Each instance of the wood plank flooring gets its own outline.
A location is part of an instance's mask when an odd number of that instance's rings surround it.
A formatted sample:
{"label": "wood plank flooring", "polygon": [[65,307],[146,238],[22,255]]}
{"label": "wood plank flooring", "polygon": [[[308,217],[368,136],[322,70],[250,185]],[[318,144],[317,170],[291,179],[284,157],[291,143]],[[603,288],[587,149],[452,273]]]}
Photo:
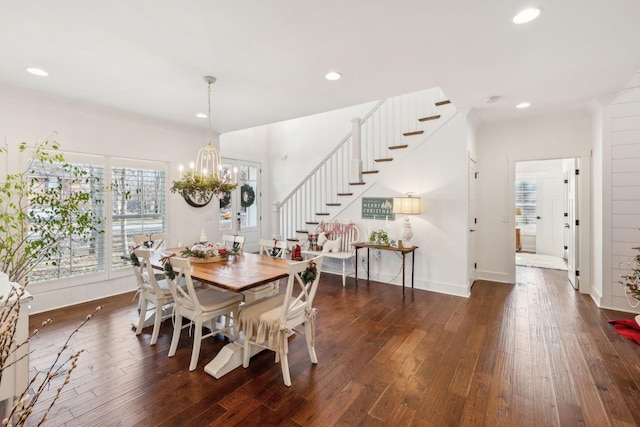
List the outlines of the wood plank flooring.
{"label": "wood plank flooring", "polygon": [[[130,325],[137,315],[133,293],[31,317],[33,328],[49,316],[55,320],[32,341],[31,373],[45,369],[75,326],[100,303],[106,307],[82,329],[66,351],[85,349],[68,385],[47,420],[50,426],[366,426],[640,426],[640,346],[618,335],[607,319],[630,318],[631,314],[597,309],[591,299],[572,290],[563,271],[518,267],[516,285],[477,281],[469,299],[410,289],[403,300],[400,287],[361,280],[356,288],[351,277],[343,289],[340,276],[323,274],[315,303],[318,308],[316,346],[319,364],[311,365],[303,336],[292,336],[290,348],[291,387],[286,387],[271,351],[254,356],[248,369],[239,368],[217,381],[202,370],[226,342],[220,339],[204,340],[197,370],[188,372],[191,340],[184,330],[176,356],[167,358],[172,329],[171,320],[164,322],[157,345],[149,346],[151,327],[137,337]],[[37,406],[33,419],[44,410]],[[55,384],[46,394],[54,395]]]}

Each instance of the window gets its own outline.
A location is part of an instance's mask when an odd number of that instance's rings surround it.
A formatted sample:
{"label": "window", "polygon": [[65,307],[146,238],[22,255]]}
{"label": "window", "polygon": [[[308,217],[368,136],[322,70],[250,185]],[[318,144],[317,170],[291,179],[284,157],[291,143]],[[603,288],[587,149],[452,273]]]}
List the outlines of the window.
{"label": "window", "polygon": [[[81,189],[92,192],[92,200],[87,209],[91,209],[103,219],[102,227],[105,231],[93,242],[82,236],[77,236],[61,243],[64,247],[62,256],[53,263],[41,263],[29,276],[30,282],[42,282],[84,275],[101,274],[100,280],[111,278],[111,273],[130,266],[128,258],[129,248],[135,235],[161,233],[166,232],[166,181],[167,167],[165,163],[94,156],[76,155],[64,153],[67,162],[85,171],[87,176],[93,178]],[[48,164],[38,168],[39,172],[34,178],[42,182],[42,188],[62,185],[67,194],[75,189],[68,185],[72,178],[64,175],[62,168]],[[29,209],[37,211],[39,215],[52,215],[45,206],[33,206]]]}
{"label": "window", "polygon": [[528,180],[516,180],[515,187],[515,207],[521,209],[521,215],[516,217],[516,225],[528,228],[533,228],[535,230],[537,214],[537,198],[536,189],[537,183],[535,179]]}
{"label": "window", "polygon": [[[97,234],[94,241],[85,236],[72,236],[60,242],[62,249],[56,258],[47,263],[40,263],[29,275],[30,282],[37,282],[100,272],[105,271],[103,238],[101,234]],[[103,217],[104,207],[100,196],[104,189],[103,182],[104,168],[99,165],[76,163],[70,163],[90,179],[78,181],[69,171],[58,164],[40,163],[31,163],[29,169],[31,173],[27,176],[36,183],[36,187],[39,192],[45,192],[53,188],[59,187],[64,198],[75,191],[82,191],[91,193],[91,199],[81,207],[86,210],[95,212],[98,217]],[[48,206],[32,205],[29,208],[38,221],[51,218],[57,214]],[[38,240],[38,232],[34,231],[29,238]],[[36,225],[30,222],[30,228]]]}
{"label": "window", "polygon": [[165,217],[165,170],[144,169],[125,167],[112,167],[111,172],[112,198],[111,231],[112,250],[111,254],[113,268],[124,268],[130,265],[125,256],[129,254],[129,245],[132,241],[133,236],[147,234],[164,233],[166,228]]}

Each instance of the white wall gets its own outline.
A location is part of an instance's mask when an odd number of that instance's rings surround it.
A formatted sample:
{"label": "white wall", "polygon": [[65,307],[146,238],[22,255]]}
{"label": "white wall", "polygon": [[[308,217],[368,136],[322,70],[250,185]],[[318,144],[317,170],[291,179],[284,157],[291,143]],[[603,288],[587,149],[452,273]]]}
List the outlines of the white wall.
{"label": "white wall", "polygon": [[602,216],[603,231],[602,244],[602,286],[600,306],[613,309],[640,312],[638,308],[633,309],[626,299],[624,286],[619,284],[620,276],[629,272],[633,265],[633,259],[639,252],[632,248],[640,246],[640,73],[637,73],[626,87],[607,105],[596,116],[602,120],[602,143],[596,141],[597,146],[602,148],[602,173],[603,177],[602,196],[603,203]]}
{"label": "white wall", "polygon": [[592,196],[592,217],[590,228],[592,239],[592,255],[591,259],[592,267],[592,290],[591,295],[598,306],[602,306],[604,264],[605,260],[604,254],[611,249],[605,249],[604,231],[605,227],[605,217],[610,219],[610,214],[605,215],[605,210],[610,212],[610,200],[606,205],[603,198],[604,189],[610,186],[608,179],[610,173],[604,173],[603,164],[605,134],[609,136],[609,132],[605,132],[605,119],[605,112],[599,102],[593,101],[592,131],[593,135],[592,152],[592,176],[591,180]]}
{"label": "white wall", "polygon": [[[590,177],[591,119],[588,111],[575,111],[523,120],[514,120],[482,124],[478,131],[478,157],[480,168],[478,210],[479,214],[478,237],[478,278],[510,283],[515,283],[515,218],[513,214],[514,196],[515,164],[517,161],[575,157],[580,159],[580,163],[582,184],[580,188],[580,219],[583,224],[590,224],[590,204],[589,189]],[[581,292],[589,292],[590,231],[584,229],[581,233],[580,252]]]}
{"label": "white wall", "polygon": [[[7,143],[13,157],[7,162],[0,162],[0,175],[17,167],[17,146],[20,142],[37,143],[50,137],[56,131],[52,138],[59,142],[63,151],[152,160],[167,163],[171,175],[169,181],[178,178],[177,164],[186,164],[195,159],[198,149],[206,143],[206,131],[196,131],[139,117],[129,116],[103,109],[92,108],[24,92],[4,87],[0,96],[0,138]],[[61,292],[42,291],[46,286],[31,285],[29,290],[34,296],[31,312],[38,312],[136,289],[134,280],[132,276],[107,281],[72,286]],[[217,235],[217,227],[213,226],[214,221],[205,219],[211,217],[214,207],[198,209],[190,207],[177,194],[170,194],[168,200],[168,230],[170,237],[168,245],[191,240],[196,241],[203,227],[211,237]]]}

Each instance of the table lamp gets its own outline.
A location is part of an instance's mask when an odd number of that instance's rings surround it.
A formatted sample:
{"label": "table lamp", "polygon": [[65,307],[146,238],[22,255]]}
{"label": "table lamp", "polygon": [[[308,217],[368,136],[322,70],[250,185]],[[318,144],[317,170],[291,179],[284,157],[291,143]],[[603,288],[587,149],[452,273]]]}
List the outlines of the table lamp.
{"label": "table lamp", "polygon": [[520,207],[515,207],[516,225],[519,225],[519,218],[522,214],[521,209]]}
{"label": "table lamp", "polygon": [[421,199],[418,197],[413,197],[410,192],[406,197],[394,197],[393,202],[393,213],[406,215],[403,220],[402,237],[403,242],[409,242],[413,236],[409,217],[408,215],[419,215],[421,212]]}

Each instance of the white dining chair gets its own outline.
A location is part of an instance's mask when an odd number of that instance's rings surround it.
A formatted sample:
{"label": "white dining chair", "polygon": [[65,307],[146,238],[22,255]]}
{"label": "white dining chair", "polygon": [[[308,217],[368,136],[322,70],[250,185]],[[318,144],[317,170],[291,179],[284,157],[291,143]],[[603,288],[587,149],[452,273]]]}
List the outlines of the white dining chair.
{"label": "white dining chair", "polygon": [[222,235],[222,242],[226,249],[235,252],[242,252],[244,246],[245,240],[245,236],[233,235]]}
{"label": "white dining chair", "polygon": [[268,239],[260,239],[259,242],[260,247],[259,252],[260,255],[267,256],[273,258],[286,258],[287,245],[286,241],[282,240]]}
{"label": "white dining chair", "polygon": [[139,247],[153,251],[160,249],[167,237],[167,235],[163,233],[159,233],[157,234],[150,234],[134,236],[133,239],[136,247]]}
{"label": "white dining chair", "polygon": [[[272,239],[259,239],[259,255],[274,258],[286,258],[287,245],[286,241],[279,241]],[[249,303],[275,294],[279,292],[279,280],[278,280],[251,289],[243,292],[245,302]]]}
{"label": "white dining chair", "polygon": [[[174,330],[168,357],[175,356],[182,329],[189,328],[193,325],[195,329],[189,370],[193,371],[197,365],[202,340],[219,334],[225,335],[231,339],[236,339],[230,320],[230,316],[234,318],[242,301],[241,294],[211,287],[207,287],[196,291],[191,276],[191,265],[188,259],[172,257],[168,260],[176,277],[166,277],[174,299]],[[216,319],[220,316],[225,316],[224,325],[217,329]],[[202,330],[203,325],[209,327],[209,333],[203,335]],[[176,285],[182,280],[186,281],[184,289]],[[183,325],[183,317],[190,320],[189,324]]]}
{"label": "white dining chair", "polygon": [[[140,266],[134,266],[134,270],[138,284],[140,316],[136,330],[136,335],[141,335],[149,308],[154,309],[154,319],[153,328],[150,345],[155,345],[158,339],[161,322],[165,319],[171,317],[171,306],[174,300],[170,289],[166,279],[158,280],[152,268],[150,261],[150,250],[138,248],[133,251],[139,262]],[[152,304],[151,308],[148,304]]]}
{"label": "white dining chair", "polygon": [[[315,333],[316,309],[312,306],[319,282],[323,256],[321,255],[310,260],[300,262],[289,265],[289,273],[286,292],[242,306],[236,318],[236,329],[244,334],[243,353],[243,367],[248,368],[251,351],[251,346],[256,346],[274,351],[276,355],[275,360],[280,361],[285,386],[291,386],[288,358],[288,339],[296,327],[304,324],[304,330],[308,352],[312,363],[317,364],[317,358],[315,348]],[[316,274],[314,279],[307,283],[300,277],[315,263]]]}

